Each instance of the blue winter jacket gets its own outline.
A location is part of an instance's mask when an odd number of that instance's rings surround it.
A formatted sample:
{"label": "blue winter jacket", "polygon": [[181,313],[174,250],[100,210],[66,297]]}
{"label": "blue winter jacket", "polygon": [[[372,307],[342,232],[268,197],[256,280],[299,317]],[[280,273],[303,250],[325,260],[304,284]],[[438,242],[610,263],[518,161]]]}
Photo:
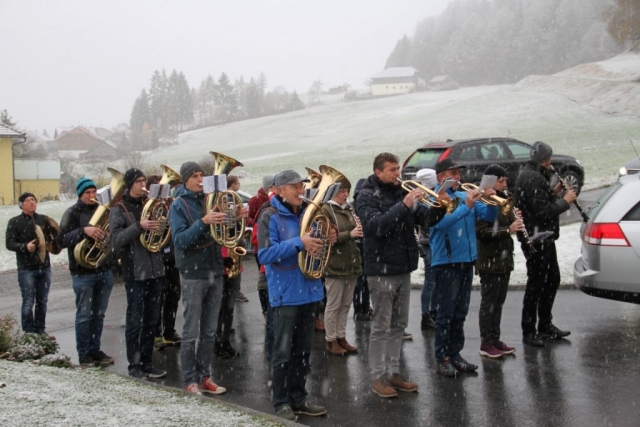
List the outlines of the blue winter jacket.
{"label": "blue winter jacket", "polygon": [[304,276],[298,265],[298,253],[303,250],[304,246],[300,238],[300,222],[304,213],[304,209],[294,214],[276,197],[271,197],[271,203],[272,207],[264,210],[258,221],[258,231],[259,249],[258,253],[259,263],[265,266],[269,298],[272,307],[301,305],[319,301],[325,298],[321,279],[310,279]]}
{"label": "blue winter jacket", "polygon": [[193,192],[187,189],[182,185],[177,189],[174,200],[171,206],[169,216],[169,223],[171,230],[171,234],[175,250],[175,262],[182,276],[188,279],[210,279],[214,276],[219,276],[223,274],[221,250],[219,245],[215,243],[211,235],[209,226],[203,223],[205,194],[201,192]]}
{"label": "blue winter jacket", "polygon": [[454,263],[473,262],[477,259],[476,227],[476,220],[478,219],[489,222],[494,222],[499,209],[495,206],[488,206],[477,200],[472,210],[467,207],[465,202],[467,193],[463,191],[455,191],[448,188],[447,193],[452,200],[456,198],[460,199],[456,210],[450,214],[445,216],[435,225],[430,228],[430,239],[432,259],[431,265],[435,266]]}

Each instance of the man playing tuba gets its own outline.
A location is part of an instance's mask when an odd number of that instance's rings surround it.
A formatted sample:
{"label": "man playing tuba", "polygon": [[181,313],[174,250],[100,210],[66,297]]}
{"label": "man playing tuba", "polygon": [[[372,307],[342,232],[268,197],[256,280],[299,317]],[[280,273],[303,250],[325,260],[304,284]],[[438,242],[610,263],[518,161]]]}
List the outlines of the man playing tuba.
{"label": "man playing tuba", "polygon": [[6,246],[8,250],[16,252],[18,271],[18,282],[22,296],[21,319],[22,330],[26,333],[45,333],[45,323],[48,295],[51,282],[51,272],[49,255],[45,248],[45,243],[42,230],[49,219],[46,215],[36,214],[37,202],[34,194],[26,192],[21,195],[17,201],[23,213],[9,220],[6,233]]}
{"label": "man playing tuba", "polygon": [[68,248],[69,268],[72,277],[73,287],[76,298],[76,317],[75,321],[76,337],[76,345],[81,366],[93,366],[97,364],[107,365],[113,363],[113,358],[105,354],[101,349],[101,339],[104,319],[114,281],[113,275],[111,270],[114,259],[113,255],[109,255],[103,264],[92,269],[81,266],[74,257],[75,246],[87,237],[97,241],[104,239],[106,234],[101,228],[89,225],[91,219],[98,206],[96,199],[97,193],[97,188],[93,180],[83,177],[76,182],[77,202],[64,212],[60,226],[60,232],[57,239],[60,248]]}
{"label": "man playing tuba", "polygon": [[141,215],[147,199],[146,178],[143,172],[135,167],[125,171],[124,180],[126,189],[121,201],[111,209],[109,217],[111,246],[120,253],[127,298],[126,329],[125,333],[129,375],[136,378],[160,378],[166,375],[166,371],[157,369],[153,366],[152,357],[155,334],[160,311],[163,282],[165,273],[162,252],[151,252],[140,242],[140,235],[147,231],[157,231],[160,226],[159,220],[147,217],[142,219]]}

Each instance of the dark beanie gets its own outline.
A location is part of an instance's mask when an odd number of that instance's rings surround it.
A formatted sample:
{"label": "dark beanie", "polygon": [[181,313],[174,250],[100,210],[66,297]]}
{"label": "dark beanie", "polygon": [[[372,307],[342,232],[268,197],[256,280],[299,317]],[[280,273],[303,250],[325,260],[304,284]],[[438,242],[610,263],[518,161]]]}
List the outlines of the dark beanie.
{"label": "dark beanie", "polygon": [[76,192],[78,197],[81,197],[82,195],[87,189],[92,188],[97,188],[96,185],[93,180],[89,179],[90,178],[83,177],[78,180],[76,184]]}
{"label": "dark beanie", "polygon": [[196,172],[200,172],[204,173],[203,169],[197,162],[189,161],[182,164],[180,170],[181,180],[184,185],[188,179]]}
{"label": "dark beanie", "polygon": [[145,174],[139,169],[135,168],[131,168],[126,171],[124,175],[124,182],[126,186],[126,189],[130,189],[137,179],[141,177],[145,177]]}
{"label": "dark beanie", "polygon": [[551,158],[553,151],[551,146],[541,141],[536,141],[531,148],[530,155],[530,161],[537,163],[541,163]]}
{"label": "dark beanie", "polygon": [[19,196],[18,201],[19,203],[23,203],[28,197],[33,197],[36,201],[37,203],[37,199],[34,194],[29,192],[25,192]]}
{"label": "dark beanie", "polygon": [[493,175],[499,178],[507,176],[507,173],[505,169],[499,165],[495,164],[492,164],[485,170],[484,175]]}

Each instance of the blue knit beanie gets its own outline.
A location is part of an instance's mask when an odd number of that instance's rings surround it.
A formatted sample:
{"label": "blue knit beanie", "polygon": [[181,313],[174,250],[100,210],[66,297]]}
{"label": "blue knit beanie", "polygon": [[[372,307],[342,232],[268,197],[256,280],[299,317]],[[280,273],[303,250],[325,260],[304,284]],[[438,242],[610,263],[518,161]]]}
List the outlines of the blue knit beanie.
{"label": "blue knit beanie", "polygon": [[83,177],[78,180],[76,184],[76,192],[78,197],[81,197],[82,195],[87,189],[92,188],[97,188],[96,185],[93,180],[89,179],[90,178]]}

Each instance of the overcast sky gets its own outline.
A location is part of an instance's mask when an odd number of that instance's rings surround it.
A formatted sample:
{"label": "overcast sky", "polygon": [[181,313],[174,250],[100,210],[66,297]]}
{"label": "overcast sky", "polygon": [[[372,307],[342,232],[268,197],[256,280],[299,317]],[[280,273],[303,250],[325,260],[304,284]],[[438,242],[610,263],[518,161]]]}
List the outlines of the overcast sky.
{"label": "overcast sky", "polygon": [[320,79],[326,88],[344,83],[359,87],[372,75],[383,69],[387,57],[402,34],[412,35],[418,22],[428,16],[440,14],[449,0],[228,0],[224,1],[60,0],[53,1],[17,0],[0,0],[0,37],[3,47],[0,57],[0,109],[7,109],[20,128],[41,131],[45,128],[52,135],[56,126],[80,125],[111,127],[128,120],[133,103],[143,88],[148,89],[151,75],[157,69],[183,71],[189,83],[197,88],[203,78],[210,74],[217,78],[224,71],[233,81],[241,75],[247,80],[265,72],[270,89],[277,85],[305,94],[314,80]]}

